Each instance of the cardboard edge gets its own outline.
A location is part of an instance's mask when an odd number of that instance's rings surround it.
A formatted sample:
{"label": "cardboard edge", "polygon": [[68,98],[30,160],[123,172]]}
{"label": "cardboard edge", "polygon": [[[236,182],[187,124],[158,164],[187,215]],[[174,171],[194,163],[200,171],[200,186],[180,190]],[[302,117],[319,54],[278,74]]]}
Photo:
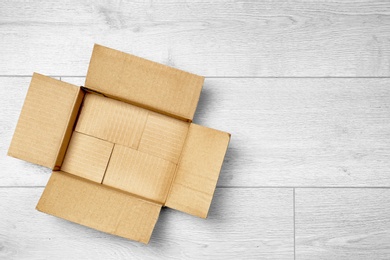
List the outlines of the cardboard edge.
{"label": "cardboard edge", "polygon": [[[115,100],[129,104],[146,110],[177,119],[182,121],[191,123],[192,119],[185,118],[185,117],[173,114],[160,110],[154,108],[146,105],[125,99],[122,98],[117,96],[101,92],[91,89],[86,86],[82,86],[81,88],[86,92],[92,94],[93,94],[101,96]],[[197,103],[199,100],[200,96],[199,94],[198,100]],[[194,113],[195,115],[195,110]],[[194,114],[192,117],[193,118]]]}
{"label": "cardboard edge", "polygon": [[68,114],[67,126],[63,134],[61,144],[58,150],[56,159],[55,164],[52,168],[54,170],[60,170],[63,161],[69,144],[78,115],[80,111],[80,108],[84,98],[85,94],[83,90],[79,87],[77,95],[72,106],[73,107],[69,115]]}
{"label": "cardboard edge", "polygon": [[185,143],[186,144],[188,136],[190,126],[192,123],[189,124],[186,134],[180,154],[179,158],[176,165],[174,173],[172,179],[170,183],[170,186],[164,200],[163,207],[167,207],[166,204],[167,201],[171,193],[171,191],[173,187],[174,182],[176,178],[179,167],[180,164],[183,156],[183,151]]}
{"label": "cardboard edge", "polygon": [[[226,149],[223,156],[224,159],[219,169],[219,173],[214,187],[213,190],[209,206],[208,207],[207,211],[205,215],[191,215],[193,216],[200,217],[198,218],[206,219],[208,216],[212,202],[214,198],[215,192],[218,187],[217,186],[220,176],[224,163],[227,152],[228,151],[231,139],[231,135],[230,133],[218,130],[219,131],[228,135],[228,141],[226,147]],[[214,130],[216,130],[215,128]]]}
{"label": "cardboard edge", "polygon": [[226,147],[226,149],[223,156],[224,159],[219,170],[218,178],[217,178],[215,186],[213,190],[210,203],[207,212],[204,217],[200,217],[206,219],[208,216],[212,202],[214,198],[215,192],[218,187],[217,185],[223,168],[224,162],[226,158],[227,151],[228,151],[231,139],[231,134],[227,132],[221,131],[222,132],[227,134],[228,136],[228,141]]}
{"label": "cardboard edge", "polygon": [[202,84],[200,86],[200,90],[198,91],[198,95],[196,96],[196,100],[194,101],[195,103],[195,109],[192,114],[191,117],[190,121],[186,121],[192,123],[194,117],[196,113],[197,108],[199,103],[200,97],[203,90],[205,79],[206,78],[202,76],[198,76],[202,78]]}

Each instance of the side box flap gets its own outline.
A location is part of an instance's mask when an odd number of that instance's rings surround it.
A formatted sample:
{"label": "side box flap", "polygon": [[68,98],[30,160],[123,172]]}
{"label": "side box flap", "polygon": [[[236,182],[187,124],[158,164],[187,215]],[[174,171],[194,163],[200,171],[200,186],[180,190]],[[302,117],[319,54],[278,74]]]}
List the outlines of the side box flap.
{"label": "side box flap", "polygon": [[105,232],[145,243],[148,243],[155,225],[157,221],[160,211],[162,205],[153,203],[109,187],[60,171],[54,171],[40,199],[36,208],[40,211],[89,227]]}
{"label": "side box flap", "polygon": [[230,134],[191,123],[177,168],[176,174],[166,201],[165,206],[182,211],[195,216],[206,218],[208,213],[211,202],[219,175],[230,138]]}
{"label": "side box flap", "polygon": [[84,93],[79,87],[48,77],[34,73],[30,85],[15,131],[11,144],[8,151],[8,155],[27,161],[54,169],[59,169],[61,165],[72,131],[73,126],[77,116],[78,111],[82,101]]}
{"label": "side box flap", "polygon": [[128,102],[133,104],[139,106],[188,121],[192,120],[197,106],[204,79],[204,77],[199,76],[173,68],[135,56],[95,44],[90,62],[85,84],[87,88],[104,94],[108,96]]}

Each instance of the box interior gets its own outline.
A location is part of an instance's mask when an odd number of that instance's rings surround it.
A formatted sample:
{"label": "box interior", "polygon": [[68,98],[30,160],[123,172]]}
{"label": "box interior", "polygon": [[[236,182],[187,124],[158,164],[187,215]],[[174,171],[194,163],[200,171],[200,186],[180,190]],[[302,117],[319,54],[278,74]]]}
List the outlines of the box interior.
{"label": "box interior", "polygon": [[160,114],[123,102],[92,93],[86,93],[79,114],[61,169],[62,171],[133,194],[148,200],[164,205],[174,177],[181,152],[186,138],[190,123],[186,122]]}

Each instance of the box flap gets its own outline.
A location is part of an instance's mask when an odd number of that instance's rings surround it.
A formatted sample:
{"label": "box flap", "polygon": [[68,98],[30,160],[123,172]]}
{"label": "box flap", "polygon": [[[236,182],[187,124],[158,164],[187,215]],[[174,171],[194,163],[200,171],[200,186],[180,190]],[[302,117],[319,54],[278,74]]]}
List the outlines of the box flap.
{"label": "box flap", "polygon": [[171,162],[149,154],[127,147],[117,144],[115,144],[106,172],[104,177],[103,184],[129,192],[150,200],[163,204],[166,199],[170,185],[174,176],[176,165]]}
{"label": "box flap", "polygon": [[114,144],[104,140],[91,136],[80,133],[74,131],[70,141],[61,167],[61,171],[73,174],[83,178],[85,178],[98,183],[102,183],[104,175],[106,171],[108,163],[110,159]]}
{"label": "box flap", "polygon": [[145,243],[148,243],[157,220],[162,206],[130,195],[121,191],[60,171],[54,171],[37,205],[37,210],[89,227],[105,232]]}
{"label": "box flap", "polygon": [[216,186],[221,168],[230,138],[230,134],[191,123],[187,136],[172,185],[166,201],[165,206],[185,212],[199,217],[206,218]]}
{"label": "box flap", "polygon": [[152,110],[165,114],[189,121],[192,120],[196,109],[204,79],[204,77],[199,76],[144,59],[139,57],[124,53],[119,51],[95,44],[90,62],[85,84],[87,88],[124,101]]}
{"label": "box flap", "polygon": [[171,162],[177,164],[183,147],[190,123],[186,122],[153,112],[150,112],[147,119],[138,148],[138,150],[158,157]]}
{"label": "box flap", "polygon": [[10,147],[8,151],[8,155],[34,163],[54,169],[59,169],[61,165],[64,155],[80,105],[82,101],[84,93],[79,87],[35,73],[34,72],[30,85],[16,128]]}
{"label": "box flap", "polygon": [[93,136],[110,142],[124,145],[136,149],[139,145],[140,140],[146,123],[149,111],[120,101],[90,93],[86,93],[83,104],[75,129],[78,132]]}

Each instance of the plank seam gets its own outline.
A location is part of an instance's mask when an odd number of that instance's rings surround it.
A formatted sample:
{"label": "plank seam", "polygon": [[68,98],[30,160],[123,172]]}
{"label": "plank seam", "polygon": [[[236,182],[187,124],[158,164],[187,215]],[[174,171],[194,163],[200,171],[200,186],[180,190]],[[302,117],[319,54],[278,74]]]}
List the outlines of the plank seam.
{"label": "plank seam", "polygon": [[296,259],[296,229],[295,225],[296,221],[296,217],[295,200],[295,188],[293,188],[293,236],[294,252],[294,260]]}
{"label": "plank seam", "polygon": [[[390,76],[205,76],[205,78],[210,78],[210,79],[214,78],[218,79],[219,78],[223,79],[225,78],[230,79],[228,78],[237,79],[246,79],[244,78],[251,79],[356,79],[389,79],[390,77]],[[87,76],[77,75],[47,75],[45,76],[54,77],[59,77],[80,78],[84,78]],[[31,75],[0,75],[0,77],[32,77],[32,73]]]}
{"label": "plank seam", "polygon": [[[361,187],[346,187],[342,186],[338,187],[323,187],[317,186],[313,187],[309,186],[218,186],[215,188],[222,189],[241,189],[239,188],[246,189],[390,189],[390,186],[380,187],[374,187],[376,186],[371,187],[367,186]],[[9,185],[11,186],[2,185],[0,188],[43,188],[46,186],[44,185],[31,185],[33,186],[24,185],[20,186],[16,185]]]}
{"label": "plank seam", "polygon": [[264,189],[271,188],[269,189],[277,188],[294,189],[292,188],[307,189],[389,189],[390,187],[390,186],[217,186],[217,188],[251,188],[255,189],[258,188]]}

